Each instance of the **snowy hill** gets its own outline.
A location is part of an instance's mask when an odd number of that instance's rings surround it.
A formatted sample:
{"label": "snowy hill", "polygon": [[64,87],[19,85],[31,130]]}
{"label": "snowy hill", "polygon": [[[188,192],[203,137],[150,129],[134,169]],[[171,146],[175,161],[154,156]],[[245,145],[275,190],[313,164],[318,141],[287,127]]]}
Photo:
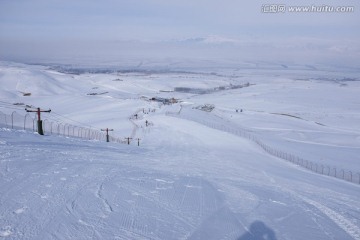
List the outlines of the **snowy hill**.
{"label": "snowy hill", "polygon": [[[262,70],[246,68],[220,70],[216,72],[127,72],[70,74],[58,72],[49,67],[2,63],[0,70],[0,111],[4,114],[15,112],[25,115],[23,108],[15,103],[53,109],[51,113],[42,115],[43,119],[98,128],[114,128],[113,136],[140,138],[140,147],[133,140],[130,145],[59,136],[46,131],[44,136],[21,130],[11,130],[0,123],[0,237],[8,239],[272,239],[360,239],[360,185],[356,183],[360,177],[360,162],[359,101],[360,83],[356,72],[329,71],[321,70],[321,66],[307,70],[266,68]],[[309,161],[317,168],[328,166],[329,174],[320,174],[288,161],[268,149]],[[165,106],[159,101],[148,101],[152,99],[178,99],[177,103]],[[202,92],[178,92],[176,88],[211,90]],[[207,103],[216,107],[209,112],[200,110]],[[340,169],[346,175],[345,180],[339,179]],[[333,169],[338,169],[337,178],[331,176]],[[232,88],[246,83],[246,87]],[[29,92],[31,96],[24,96],[22,92]],[[349,170],[353,181],[349,181]]]}

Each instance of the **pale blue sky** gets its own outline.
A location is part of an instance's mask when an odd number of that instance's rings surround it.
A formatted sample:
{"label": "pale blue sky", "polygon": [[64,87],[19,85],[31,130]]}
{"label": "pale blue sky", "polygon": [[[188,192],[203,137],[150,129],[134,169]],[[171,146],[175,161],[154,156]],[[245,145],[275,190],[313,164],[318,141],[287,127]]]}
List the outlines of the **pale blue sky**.
{"label": "pale blue sky", "polygon": [[[278,13],[274,14],[261,12],[262,5],[274,2],[267,0],[242,1],[238,0],[104,0],[100,1],[92,0],[0,0],[0,58],[12,58],[16,59],[38,57],[43,59],[49,55],[53,57],[65,55],[70,59],[73,52],[74,57],[96,55],[117,57],[123,55],[140,57],[142,53],[148,57],[153,54],[152,50],[147,51],[147,47],[161,49],[166,45],[172,44],[171,49],[164,57],[172,57],[173,52],[178,57],[174,49],[181,48],[188,42],[183,40],[195,38],[216,38],[217,47],[224,39],[226,44],[232,42],[235,48],[239,50],[239,54],[251,44],[256,50],[262,47],[265,52],[284,46],[290,51],[301,48],[314,48],[320,57],[322,47],[325,60],[333,50],[354,55],[349,57],[354,58],[359,57],[360,15],[360,1],[324,0],[320,1],[296,0],[284,0],[279,2],[288,6],[314,4],[318,6],[324,5],[337,6],[343,5],[356,7],[354,13]],[[232,52],[227,45],[224,50],[224,57],[234,57],[226,54]],[[190,52],[203,46],[196,45]],[[220,56],[221,48],[214,55]],[[243,55],[252,56],[251,51]],[[142,48],[142,52],[136,52],[138,48]],[[257,51],[260,59],[262,51]],[[209,47],[209,41],[205,41]]]}

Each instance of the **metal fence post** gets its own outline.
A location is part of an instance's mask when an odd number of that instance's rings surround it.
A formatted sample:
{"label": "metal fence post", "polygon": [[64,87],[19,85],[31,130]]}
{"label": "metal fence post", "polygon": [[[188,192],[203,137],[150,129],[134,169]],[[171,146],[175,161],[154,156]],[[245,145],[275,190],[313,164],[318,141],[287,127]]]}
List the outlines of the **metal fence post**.
{"label": "metal fence post", "polygon": [[11,114],[12,130],[14,128],[13,123],[14,125],[14,115],[15,111],[14,110]]}

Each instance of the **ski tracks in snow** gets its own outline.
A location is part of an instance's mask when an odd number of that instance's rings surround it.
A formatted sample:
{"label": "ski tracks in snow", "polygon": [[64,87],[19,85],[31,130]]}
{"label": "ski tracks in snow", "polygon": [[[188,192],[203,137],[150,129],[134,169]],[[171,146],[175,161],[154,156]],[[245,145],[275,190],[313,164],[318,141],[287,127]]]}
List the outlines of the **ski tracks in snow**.
{"label": "ski tracks in snow", "polygon": [[96,195],[100,200],[101,198],[101,202],[102,201],[106,211],[109,213],[112,213],[113,211],[113,209],[111,205],[110,205],[108,200],[104,197],[103,192],[104,187],[104,183],[101,183],[100,187],[99,187],[97,192]]}
{"label": "ski tracks in snow", "polygon": [[[279,190],[280,191],[289,193],[299,205],[302,208],[308,213],[312,215],[313,221],[317,224],[319,229],[322,230],[325,235],[328,235],[329,238],[334,239],[334,236],[330,233],[323,227],[321,223],[318,223],[316,219],[319,218],[319,214],[309,208],[311,206],[318,210],[318,211],[324,215],[337,226],[347,233],[352,239],[356,240],[360,240],[360,229],[354,222],[358,221],[355,219],[351,220],[344,216],[340,213],[332,209],[324,204],[322,203],[328,203],[330,204],[329,199],[321,199],[322,204],[317,200],[313,199],[317,197],[322,197],[312,194],[306,194],[307,196],[303,193],[298,193],[301,191],[295,191],[284,187],[280,187]],[[336,205],[347,204],[339,201],[335,199],[331,199],[336,201]],[[348,211],[351,211],[351,206],[346,206],[349,208]]]}
{"label": "ski tracks in snow", "polygon": [[338,226],[351,236],[352,238],[356,240],[360,240],[360,228],[354,224],[349,220],[337,212],[316,201],[310,199],[306,197],[298,195],[299,197],[309,204],[315,207],[324,214],[330,219]]}

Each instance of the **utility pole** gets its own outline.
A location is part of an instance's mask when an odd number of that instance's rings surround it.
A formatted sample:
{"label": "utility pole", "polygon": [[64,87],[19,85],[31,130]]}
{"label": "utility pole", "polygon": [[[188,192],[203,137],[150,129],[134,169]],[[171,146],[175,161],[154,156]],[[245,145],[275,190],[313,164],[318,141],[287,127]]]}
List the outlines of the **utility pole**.
{"label": "utility pole", "polygon": [[108,128],[104,129],[101,129],[101,131],[106,131],[106,142],[109,142],[109,133],[107,132],[111,131],[115,131],[113,129],[109,129]]}
{"label": "utility pole", "polygon": [[139,147],[140,140],[142,139],[138,138],[137,139],[137,144]]}
{"label": "utility pole", "polygon": [[41,113],[41,112],[45,112],[50,113],[51,111],[51,109],[47,110],[42,110],[39,108],[38,108],[35,110],[30,110],[26,108],[24,109],[28,112],[37,112],[38,117],[37,124],[38,128],[38,132],[40,135],[44,135],[42,124],[41,115],[40,117]]}
{"label": "utility pole", "polygon": [[130,144],[130,140],[133,138],[128,137],[124,139],[128,140],[127,141],[128,145]]}

